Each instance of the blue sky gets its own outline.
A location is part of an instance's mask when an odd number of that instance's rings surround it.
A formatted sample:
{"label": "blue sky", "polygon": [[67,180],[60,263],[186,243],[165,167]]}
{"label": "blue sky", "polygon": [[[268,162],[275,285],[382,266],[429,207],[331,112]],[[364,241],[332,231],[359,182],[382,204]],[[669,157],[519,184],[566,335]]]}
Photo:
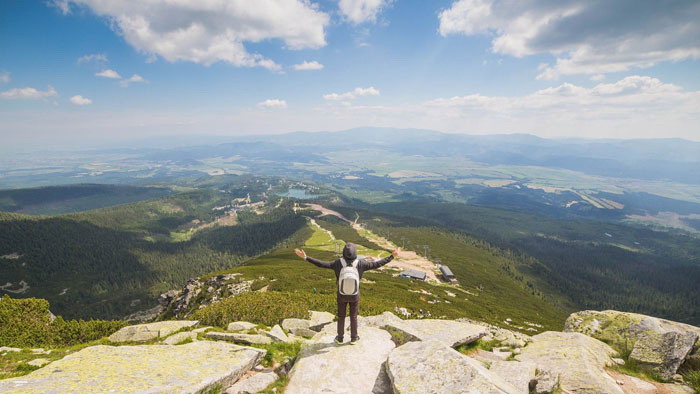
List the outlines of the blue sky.
{"label": "blue sky", "polygon": [[[166,0],[67,0],[38,1],[6,0],[0,3],[0,136],[9,143],[36,140],[109,139],[176,134],[209,134],[226,135],[345,129],[360,126],[415,127],[474,134],[501,133],[530,133],[542,136],[641,138],[674,136],[700,141],[700,3],[695,0],[663,2],[650,1],[458,0],[441,1],[385,0],[214,0],[202,1]],[[301,63],[312,69],[296,70]]]}

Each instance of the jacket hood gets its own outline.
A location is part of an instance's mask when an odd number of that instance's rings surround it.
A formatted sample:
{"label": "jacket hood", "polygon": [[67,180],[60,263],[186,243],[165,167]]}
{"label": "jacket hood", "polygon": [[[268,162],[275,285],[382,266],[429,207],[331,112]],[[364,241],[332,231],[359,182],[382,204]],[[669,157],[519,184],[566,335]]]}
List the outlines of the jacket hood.
{"label": "jacket hood", "polygon": [[356,246],[352,243],[346,243],[346,245],[344,246],[342,254],[344,259],[349,262],[354,261],[357,257],[357,253]]}

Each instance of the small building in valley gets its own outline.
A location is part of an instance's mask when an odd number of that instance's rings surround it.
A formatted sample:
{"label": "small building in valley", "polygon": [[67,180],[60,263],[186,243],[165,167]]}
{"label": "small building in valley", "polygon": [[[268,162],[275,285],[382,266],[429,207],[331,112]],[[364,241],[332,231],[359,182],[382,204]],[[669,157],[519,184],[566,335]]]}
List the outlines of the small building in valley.
{"label": "small building in valley", "polygon": [[419,280],[425,280],[426,278],[426,273],[422,271],[413,269],[408,269],[400,274],[401,277],[409,278]]}
{"label": "small building in valley", "polygon": [[444,265],[442,265],[441,267],[440,265],[440,270],[444,278],[449,281],[450,280],[456,277],[454,275],[448,266]]}

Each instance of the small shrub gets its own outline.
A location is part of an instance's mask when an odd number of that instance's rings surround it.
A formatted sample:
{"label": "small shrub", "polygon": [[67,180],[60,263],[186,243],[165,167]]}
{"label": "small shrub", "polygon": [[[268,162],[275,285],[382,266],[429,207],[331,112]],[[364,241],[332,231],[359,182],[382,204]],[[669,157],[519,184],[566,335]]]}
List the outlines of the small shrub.
{"label": "small shrub", "polygon": [[0,346],[31,347],[45,346],[56,347],[70,346],[95,340],[111,334],[127,324],[121,321],[83,320],[65,320],[60,316],[53,319],[49,309],[48,301],[36,298],[14,299],[5,294],[0,300]]}

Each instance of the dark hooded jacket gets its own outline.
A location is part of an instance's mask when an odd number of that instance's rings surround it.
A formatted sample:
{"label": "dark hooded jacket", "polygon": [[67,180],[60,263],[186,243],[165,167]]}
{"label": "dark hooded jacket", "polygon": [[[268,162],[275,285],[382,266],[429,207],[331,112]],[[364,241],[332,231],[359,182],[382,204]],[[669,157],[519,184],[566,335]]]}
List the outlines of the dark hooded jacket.
{"label": "dark hooded jacket", "polygon": [[[361,279],[364,271],[378,268],[388,263],[393,260],[393,254],[383,259],[376,261],[371,261],[367,259],[359,259],[357,268]],[[318,260],[307,256],[305,260],[321,268],[329,268],[334,270],[336,277],[336,284],[343,266],[342,260],[338,259],[330,262]],[[347,243],[343,250],[343,257],[348,264],[355,260],[357,257],[357,253],[356,246],[351,243]],[[359,301],[359,291],[357,295],[353,296],[342,295],[338,292],[338,297],[345,301]]]}

